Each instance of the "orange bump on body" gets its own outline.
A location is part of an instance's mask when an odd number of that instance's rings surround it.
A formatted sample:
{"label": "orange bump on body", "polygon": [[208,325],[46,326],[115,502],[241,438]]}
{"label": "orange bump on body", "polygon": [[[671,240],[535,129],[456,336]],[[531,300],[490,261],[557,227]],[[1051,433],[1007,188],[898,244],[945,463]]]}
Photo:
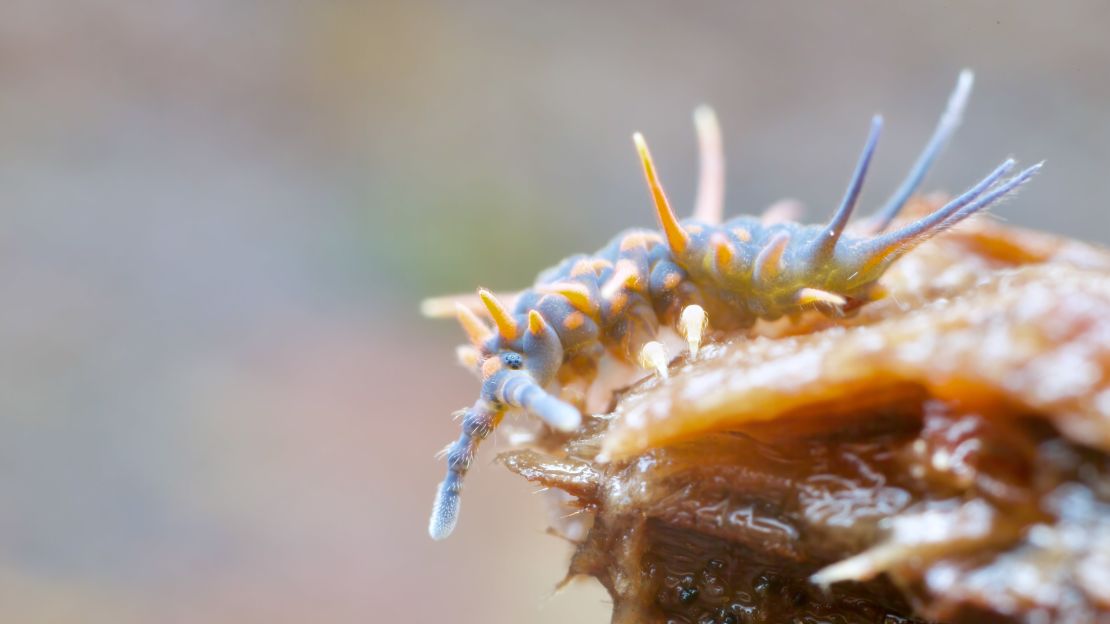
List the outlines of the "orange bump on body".
{"label": "orange bump on body", "polygon": [[730,243],[726,235],[720,232],[712,234],[710,241],[713,251],[714,261],[718,270],[724,272],[730,268],[735,254],[735,250]]}
{"label": "orange bump on body", "polygon": [[750,231],[744,228],[740,227],[736,227],[730,231],[742,242],[746,243],[751,241],[752,236]]}
{"label": "orange bump on body", "polygon": [[618,280],[620,286],[626,286],[633,289],[639,288],[640,279],[639,270],[636,264],[630,260],[622,259],[615,264],[615,271],[613,279]]}
{"label": "orange bump on body", "polygon": [[676,272],[677,273],[671,273],[666,276],[663,283],[665,289],[669,290],[673,289],[678,286],[681,280],[680,274]]}
{"label": "orange bump on body", "polygon": [[780,231],[773,236],[768,244],[757,256],[755,262],[755,270],[761,281],[772,280],[778,276],[782,269],[782,260],[784,252],[790,240],[790,234]]}
{"label": "orange bump on body", "polygon": [[584,259],[575,263],[570,272],[570,277],[577,277],[588,274],[593,273],[595,269],[591,261]]}
{"label": "orange bump on body", "polygon": [[537,291],[546,293],[549,295],[558,295],[565,298],[577,309],[596,317],[597,309],[597,305],[593,298],[591,293],[587,287],[580,283],[572,282],[565,282],[537,287]]}
{"label": "orange bump on body", "polygon": [[639,247],[646,247],[646,239],[642,233],[632,233],[623,238],[619,246],[621,251],[627,251]]}
{"label": "orange bump on body", "polygon": [[534,309],[529,311],[528,316],[528,328],[530,333],[535,336],[539,335],[544,331],[546,324],[541,314],[536,310]]}
{"label": "orange bump on body", "polygon": [[580,312],[573,312],[564,317],[563,324],[564,328],[572,331],[582,326],[585,320],[585,315]]}
{"label": "orange bump on body", "polygon": [[597,274],[599,277],[601,273],[612,268],[613,266],[611,262],[607,260],[598,258],[600,259],[593,259],[591,263],[596,276]]}

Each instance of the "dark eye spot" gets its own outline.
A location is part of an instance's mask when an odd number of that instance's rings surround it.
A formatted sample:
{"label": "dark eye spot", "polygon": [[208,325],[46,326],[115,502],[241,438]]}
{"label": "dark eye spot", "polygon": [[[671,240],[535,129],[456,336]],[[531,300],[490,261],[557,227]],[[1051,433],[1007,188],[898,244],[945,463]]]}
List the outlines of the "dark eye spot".
{"label": "dark eye spot", "polygon": [[507,367],[513,370],[519,370],[523,364],[523,360],[521,354],[510,352],[502,354],[502,361]]}

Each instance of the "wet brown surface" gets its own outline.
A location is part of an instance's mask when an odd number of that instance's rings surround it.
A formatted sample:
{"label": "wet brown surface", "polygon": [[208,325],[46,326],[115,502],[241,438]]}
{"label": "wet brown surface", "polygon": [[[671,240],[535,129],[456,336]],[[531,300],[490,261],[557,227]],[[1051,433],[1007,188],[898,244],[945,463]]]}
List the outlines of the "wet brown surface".
{"label": "wet brown surface", "polygon": [[579,544],[569,574],[598,577],[614,598],[614,622],[869,622],[938,621],[1090,622],[1110,619],[1110,320],[1110,284],[1104,252],[1064,240],[981,222],[914,253],[886,282],[891,296],[848,319],[809,318],[757,328],[756,333],[713,346],[696,362],[679,362],[670,381],[647,380],[618,397],[612,414],[596,419],[560,452],[512,451],[501,458],[510,469],[537,483],[566,492],[561,513],[587,511],[560,519],[555,529]]}

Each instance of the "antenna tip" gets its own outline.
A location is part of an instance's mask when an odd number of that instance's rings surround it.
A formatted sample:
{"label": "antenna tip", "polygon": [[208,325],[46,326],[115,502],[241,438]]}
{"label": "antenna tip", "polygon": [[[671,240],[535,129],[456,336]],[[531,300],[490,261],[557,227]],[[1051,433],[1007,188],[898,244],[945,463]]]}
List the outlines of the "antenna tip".
{"label": "antenna tip", "polygon": [[429,535],[433,540],[440,541],[447,538],[455,528],[457,523],[459,510],[459,500],[457,482],[453,480],[450,477],[439,485],[433,507],[428,529]]}

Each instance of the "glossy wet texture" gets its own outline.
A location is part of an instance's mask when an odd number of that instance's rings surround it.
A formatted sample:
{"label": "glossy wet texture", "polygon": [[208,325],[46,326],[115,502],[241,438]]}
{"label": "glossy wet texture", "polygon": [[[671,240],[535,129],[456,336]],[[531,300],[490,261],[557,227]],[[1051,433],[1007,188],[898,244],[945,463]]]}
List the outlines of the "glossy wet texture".
{"label": "glossy wet texture", "polygon": [[509,468],[535,482],[568,494],[554,528],[578,544],[569,574],[596,576],[614,597],[614,622],[1076,622],[1110,619],[1110,320],[1110,260],[1098,249],[988,223],[977,223],[914,254],[884,282],[891,296],[848,319],[803,318],[755,327],[752,334],[708,347],[701,359],[674,363],[670,380],[649,379],[616,398],[612,413],[589,421],[579,435],[555,451],[512,451],[501,458]]}
{"label": "glossy wet texture", "polygon": [[653,547],[644,557],[656,603],[666,622],[687,622],[699,624],[768,624],[784,621],[783,616],[799,622],[917,622],[907,614],[912,610],[888,583],[859,584],[845,591],[838,588],[827,592],[805,582],[805,566],[787,565],[761,557],[758,551],[742,548],[725,541],[671,528],[665,524],[652,522],[648,527]]}

